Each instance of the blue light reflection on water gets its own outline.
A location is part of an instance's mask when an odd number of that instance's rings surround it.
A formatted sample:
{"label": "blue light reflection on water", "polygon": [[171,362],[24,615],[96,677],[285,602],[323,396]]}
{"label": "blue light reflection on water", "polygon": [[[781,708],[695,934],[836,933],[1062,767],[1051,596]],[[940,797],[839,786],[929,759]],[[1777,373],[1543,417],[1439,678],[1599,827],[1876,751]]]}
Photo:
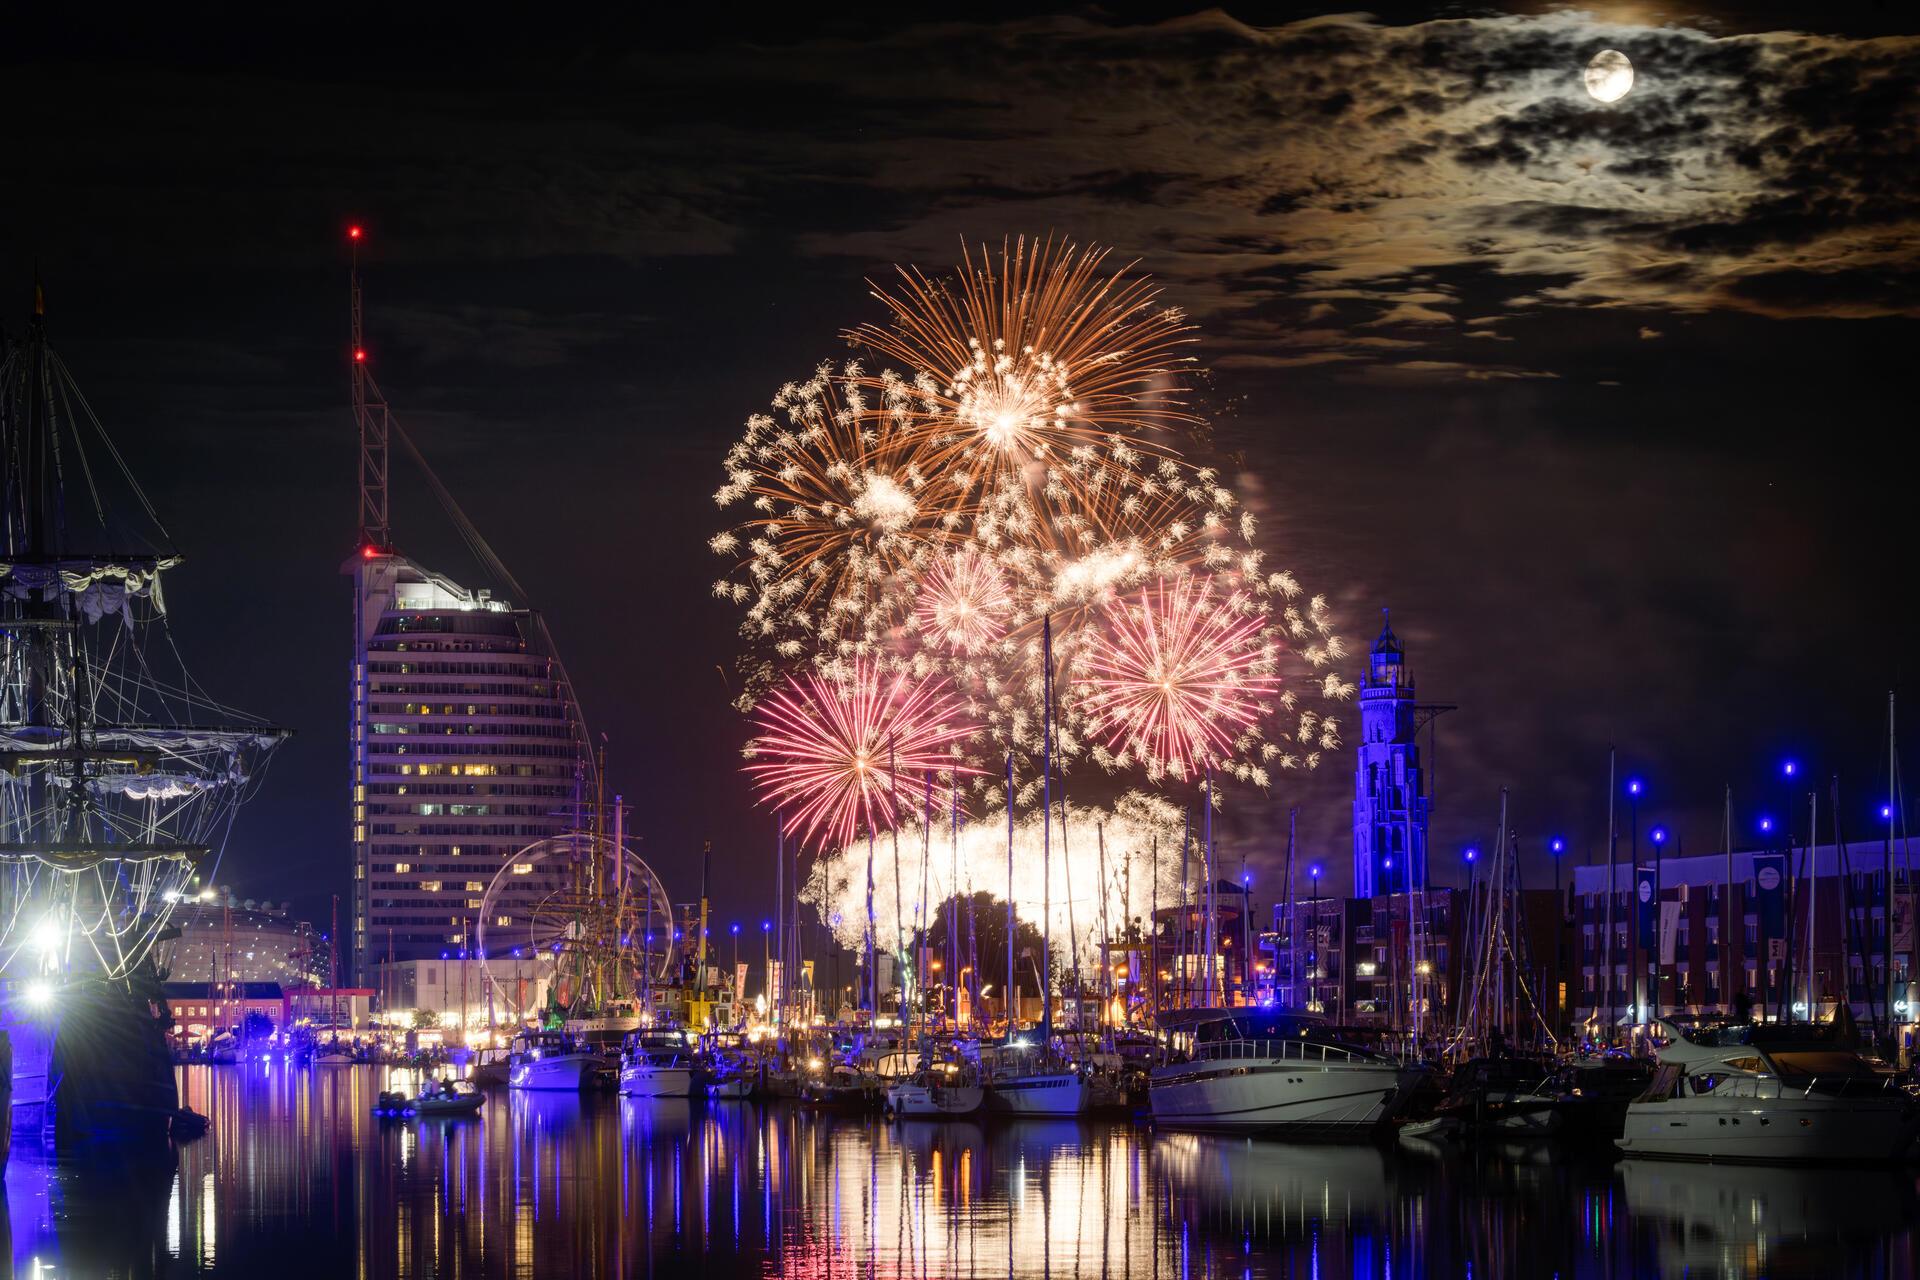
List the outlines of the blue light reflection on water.
{"label": "blue light reflection on water", "polygon": [[1464,1153],[1425,1148],[1312,1147],[1148,1132],[1122,1123],[902,1124],[740,1103],[710,1105],[550,1094],[496,1095],[478,1120],[379,1122],[369,1112],[388,1076],[376,1068],[279,1069],[183,1068],[183,1096],[214,1120],[211,1135],[182,1149],[176,1166],[103,1161],[54,1167],[18,1151],[7,1173],[7,1250],[16,1276],[152,1276],[647,1276],[697,1261],[708,1280],[745,1276],[1365,1277],[1374,1280],[1433,1275],[1616,1277],[1651,1275],[1915,1275],[1917,1197],[1912,1172],[1767,1170],[1573,1160],[1544,1150]]}

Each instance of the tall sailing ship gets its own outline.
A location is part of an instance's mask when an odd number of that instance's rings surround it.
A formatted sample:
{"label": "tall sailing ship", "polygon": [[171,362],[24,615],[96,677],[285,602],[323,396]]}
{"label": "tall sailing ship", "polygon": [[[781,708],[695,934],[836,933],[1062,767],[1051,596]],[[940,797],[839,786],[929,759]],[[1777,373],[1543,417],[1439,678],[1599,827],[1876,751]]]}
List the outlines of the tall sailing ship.
{"label": "tall sailing ship", "polygon": [[185,668],[169,629],[162,581],[182,558],[46,334],[44,299],[38,288],[25,339],[6,345],[0,378],[0,785],[0,1023],[11,1051],[12,1132],[62,1149],[107,1141],[163,1141],[179,1104],[165,1040],[168,1016],[152,954],[173,913],[228,832],[285,731],[214,702]]}

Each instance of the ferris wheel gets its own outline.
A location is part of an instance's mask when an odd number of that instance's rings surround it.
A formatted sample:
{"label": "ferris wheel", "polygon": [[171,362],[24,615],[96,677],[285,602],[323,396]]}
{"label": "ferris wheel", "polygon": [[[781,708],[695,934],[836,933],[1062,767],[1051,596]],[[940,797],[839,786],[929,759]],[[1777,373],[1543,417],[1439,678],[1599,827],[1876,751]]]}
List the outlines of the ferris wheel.
{"label": "ferris wheel", "polygon": [[629,848],[600,833],[570,832],[530,844],[502,866],[486,887],[474,936],[499,1005],[516,1018],[534,1012],[530,985],[500,963],[509,959],[529,964],[533,977],[552,977],[556,1003],[567,1012],[606,1011],[618,1003],[634,1001],[645,987],[668,976],[673,957],[671,905],[659,876]]}

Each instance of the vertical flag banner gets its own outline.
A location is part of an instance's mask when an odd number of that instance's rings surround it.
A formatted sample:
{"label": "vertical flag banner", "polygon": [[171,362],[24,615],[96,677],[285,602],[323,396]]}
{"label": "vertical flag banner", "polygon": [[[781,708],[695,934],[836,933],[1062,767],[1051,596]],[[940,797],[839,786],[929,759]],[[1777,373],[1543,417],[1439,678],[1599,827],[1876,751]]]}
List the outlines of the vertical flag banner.
{"label": "vertical flag banner", "polygon": [[1657,880],[1654,869],[1650,867],[1637,868],[1635,891],[1635,910],[1638,929],[1638,945],[1641,950],[1651,952],[1655,944],[1656,909],[1655,905]]}
{"label": "vertical flag banner", "polygon": [[1768,853],[1755,856],[1753,860],[1755,885],[1758,902],[1759,930],[1763,940],[1785,937],[1785,855],[1780,853]]}
{"label": "vertical flag banner", "polygon": [[1664,966],[1674,965],[1676,958],[1676,942],[1680,917],[1685,904],[1677,901],[1660,902],[1659,919],[1659,943],[1660,963]]}

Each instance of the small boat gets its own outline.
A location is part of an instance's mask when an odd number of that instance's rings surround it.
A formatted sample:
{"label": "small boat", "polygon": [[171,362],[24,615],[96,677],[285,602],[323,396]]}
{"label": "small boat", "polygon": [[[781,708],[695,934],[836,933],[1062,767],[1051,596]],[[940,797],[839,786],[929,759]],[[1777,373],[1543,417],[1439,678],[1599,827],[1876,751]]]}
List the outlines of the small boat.
{"label": "small boat", "polygon": [[1910,1153],[1920,1132],[1920,1101],[1892,1075],[1840,1042],[1784,1039],[1767,1044],[1763,1032],[1709,1038],[1709,1044],[1690,1041],[1669,1022],[1670,1043],[1659,1051],[1660,1063],[1646,1092],[1628,1105],[1623,1133],[1616,1144],[1627,1156],[1779,1164],[1859,1164],[1895,1162]]}
{"label": "small boat", "polygon": [[440,1115],[469,1115],[477,1113],[485,1103],[485,1094],[469,1079],[454,1079],[442,1082],[428,1081],[412,1102],[416,1113],[423,1116]]}
{"label": "small boat", "polygon": [[1012,1115],[1053,1116],[1078,1116],[1087,1112],[1092,1101],[1088,1075],[1037,1044],[1015,1039],[994,1052],[984,1054],[987,1106],[993,1112]]}
{"label": "small boat", "polygon": [[424,1083],[418,1093],[412,1096],[400,1091],[382,1091],[378,1096],[372,1112],[376,1116],[387,1119],[421,1116],[476,1114],[485,1102],[485,1095],[467,1079],[443,1081],[430,1080]]}
{"label": "small boat", "polygon": [[605,1064],[600,1056],[575,1044],[561,1032],[529,1032],[514,1037],[509,1062],[509,1086],[515,1089],[580,1092],[593,1084]]}
{"label": "small boat", "polygon": [[478,1051],[469,1079],[482,1088],[495,1087],[509,1083],[511,1066],[511,1051],[503,1048],[486,1048]]}
{"label": "small boat", "polygon": [[622,1049],[618,1089],[623,1096],[638,1097],[686,1098],[693,1095],[694,1063],[683,1038],[677,1032],[641,1031],[629,1035]]}
{"label": "small boat", "polygon": [[876,1110],[881,1100],[879,1088],[872,1078],[843,1067],[823,1073],[811,1073],[801,1085],[801,1101],[810,1107],[865,1111]]}
{"label": "small boat", "polygon": [[985,1089],[979,1084],[975,1074],[954,1063],[946,1063],[918,1071],[908,1078],[890,1083],[885,1092],[885,1109],[897,1118],[955,1118],[971,1116],[979,1112],[985,1104]]}
{"label": "small boat", "polygon": [[745,1100],[751,1098],[753,1091],[753,1081],[743,1074],[731,1073],[710,1082],[707,1087],[707,1096],[714,1101],[730,1101]]}

